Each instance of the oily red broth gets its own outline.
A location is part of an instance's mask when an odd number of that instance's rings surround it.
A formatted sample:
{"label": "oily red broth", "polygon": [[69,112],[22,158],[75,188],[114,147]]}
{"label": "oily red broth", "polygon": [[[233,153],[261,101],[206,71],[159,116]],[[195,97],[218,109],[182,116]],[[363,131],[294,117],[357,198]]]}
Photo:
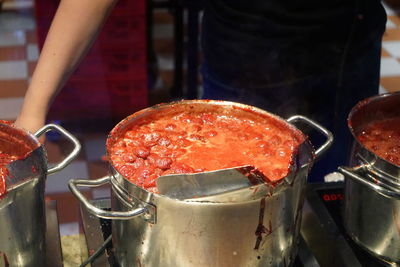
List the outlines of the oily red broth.
{"label": "oily red broth", "polygon": [[294,153],[298,147],[304,140],[304,136],[293,128],[273,117],[256,117],[253,112],[248,116],[244,113],[223,114],[216,112],[202,110],[198,112],[180,112],[168,114],[162,113],[144,118],[124,129],[123,133],[118,135],[108,148],[110,160],[118,172],[135,184],[156,193],[156,179],[160,176],[170,174],[193,173],[216,170],[246,165],[253,165],[270,181],[276,181],[286,176],[290,170]]}
{"label": "oily red broth", "polygon": [[395,117],[393,118],[385,119],[373,121],[365,125],[357,136],[358,141],[366,147],[370,151],[382,158],[400,167],[400,117]]}

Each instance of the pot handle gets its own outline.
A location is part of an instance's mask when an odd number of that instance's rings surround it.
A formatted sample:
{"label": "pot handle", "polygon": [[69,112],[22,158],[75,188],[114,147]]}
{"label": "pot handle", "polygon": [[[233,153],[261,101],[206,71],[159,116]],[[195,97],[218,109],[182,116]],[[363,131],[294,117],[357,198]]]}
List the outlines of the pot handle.
{"label": "pot handle", "polygon": [[55,166],[47,170],[47,174],[49,175],[59,171],[66,167],[79,153],[81,149],[81,145],[77,139],[63,128],[61,126],[54,124],[47,124],[36,132],[36,133],[33,134],[38,138],[43,134],[51,130],[55,130],[63,135],[73,143],[74,147],[74,148],[68,156],[63,160]]}
{"label": "pot handle", "polygon": [[326,150],[331,146],[331,145],[333,141],[333,136],[331,132],[319,124],[312,120],[306,117],[299,115],[295,115],[291,117],[286,120],[291,123],[294,122],[298,121],[302,121],[308,124],[324,135],[326,138],[326,142],[321,145],[315,152],[315,157],[317,158],[327,151]]}
{"label": "pot handle", "polygon": [[125,211],[106,211],[99,208],[90,203],[86,197],[79,191],[78,186],[87,187],[95,187],[103,185],[110,183],[111,176],[106,176],[101,178],[92,180],[82,179],[71,179],[69,182],[69,188],[71,191],[85,207],[89,212],[98,217],[106,219],[112,219],[127,220],[131,219],[140,215],[148,215],[149,213],[148,209],[142,205],[138,208],[129,211],[123,212]]}
{"label": "pot handle", "polygon": [[[398,193],[392,190],[387,189],[371,181],[360,176],[360,173],[365,171],[366,167],[365,165],[361,165],[363,166],[359,166],[352,168],[341,166],[338,167],[338,170],[347,177],[351,178],[365,185],[371,189],[387,197],[400,199],[400,193]],[[391,186],[385,185],[389,187]]]}

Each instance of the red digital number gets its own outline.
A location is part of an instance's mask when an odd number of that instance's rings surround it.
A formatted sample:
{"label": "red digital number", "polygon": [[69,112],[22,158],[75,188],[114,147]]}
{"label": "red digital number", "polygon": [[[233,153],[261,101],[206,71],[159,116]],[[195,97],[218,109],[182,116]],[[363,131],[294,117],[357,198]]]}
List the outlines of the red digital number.
{"label": "red digital number", "polygon": [[339,193],[335,194],[334,193],[330,194],[324,194],[323,196],[323,200],[326,202],[332,201],[343,200],[343,194]]}
{"label": "red digital number", "polygon": [[327,201],[325,202],[330,201],[331,201],[330,195],[328,194],[324,194],[323,197],[324,201]]}

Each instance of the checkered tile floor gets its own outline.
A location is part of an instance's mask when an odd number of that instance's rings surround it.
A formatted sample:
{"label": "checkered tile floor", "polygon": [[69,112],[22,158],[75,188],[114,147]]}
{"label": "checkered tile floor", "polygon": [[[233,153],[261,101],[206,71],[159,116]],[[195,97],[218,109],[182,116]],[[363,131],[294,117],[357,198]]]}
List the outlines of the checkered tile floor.
{"label": "checkered tile floor", "polygon": [[[8,0],[3,4],[3,9],[0,13],[0,119],[14,120],[22,103],[23,97],[39,54],[36,37],[33,0]],[[87,134],[75,133],[82,143],[82,150],[78,158],[62,171],[49,177],[47,181],[46,193],[49,198],[56,199],[60,210],[64,211],[60,215],[60,221],[62,225],[62,235],[79,230],[76,223],[78,216],[77,202],[68,190],[67,183],[71,178],[98,178],[107,174],[108,170],[107,165],[101,158],[105,153],[106,130],[105,132]],[[400,91],[400,8],[394,8],[386,5],[388,16],[387,30],[383,41],[380,93],[387,92]],[[172,18],[166,11],[155,12],[154,21],[154,29],[155,49],[158,55],[158,65],[160,73],[160,77],[156,84],[158,88],[169,88],[172,83],[173,60],[172,55]],[[68,145],[56,137],[46,139],[46,147],[51,164],[58,162],[68,153]],[[96,198],[109,196],[109,191],[106,187],[89,191],[86,193]]]}
{"label": "checkered tile floor", "polygon": [[400,5],[398,5],[398,9],[385,5],[388,17],[386,31],[383,38],[382,48],[381,71],[381,91],[383,92],[387,91],[388,92],[400,91]]}

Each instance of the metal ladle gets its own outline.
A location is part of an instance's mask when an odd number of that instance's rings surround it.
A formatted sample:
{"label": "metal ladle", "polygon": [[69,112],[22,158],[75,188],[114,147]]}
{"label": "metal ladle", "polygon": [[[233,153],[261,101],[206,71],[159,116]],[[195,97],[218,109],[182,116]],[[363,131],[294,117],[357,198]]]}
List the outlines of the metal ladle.
{"label": "metal ladle", "polygon": [[245,165],[247,166],[243,166],[199,173],[183,174],[176,174],[161,176],[157,178],[156,183],[160,194],[176,199],[182,200],[187,199],[200,198],[222,194],[254,186],[265,183],[264,175],[253,166]]}

